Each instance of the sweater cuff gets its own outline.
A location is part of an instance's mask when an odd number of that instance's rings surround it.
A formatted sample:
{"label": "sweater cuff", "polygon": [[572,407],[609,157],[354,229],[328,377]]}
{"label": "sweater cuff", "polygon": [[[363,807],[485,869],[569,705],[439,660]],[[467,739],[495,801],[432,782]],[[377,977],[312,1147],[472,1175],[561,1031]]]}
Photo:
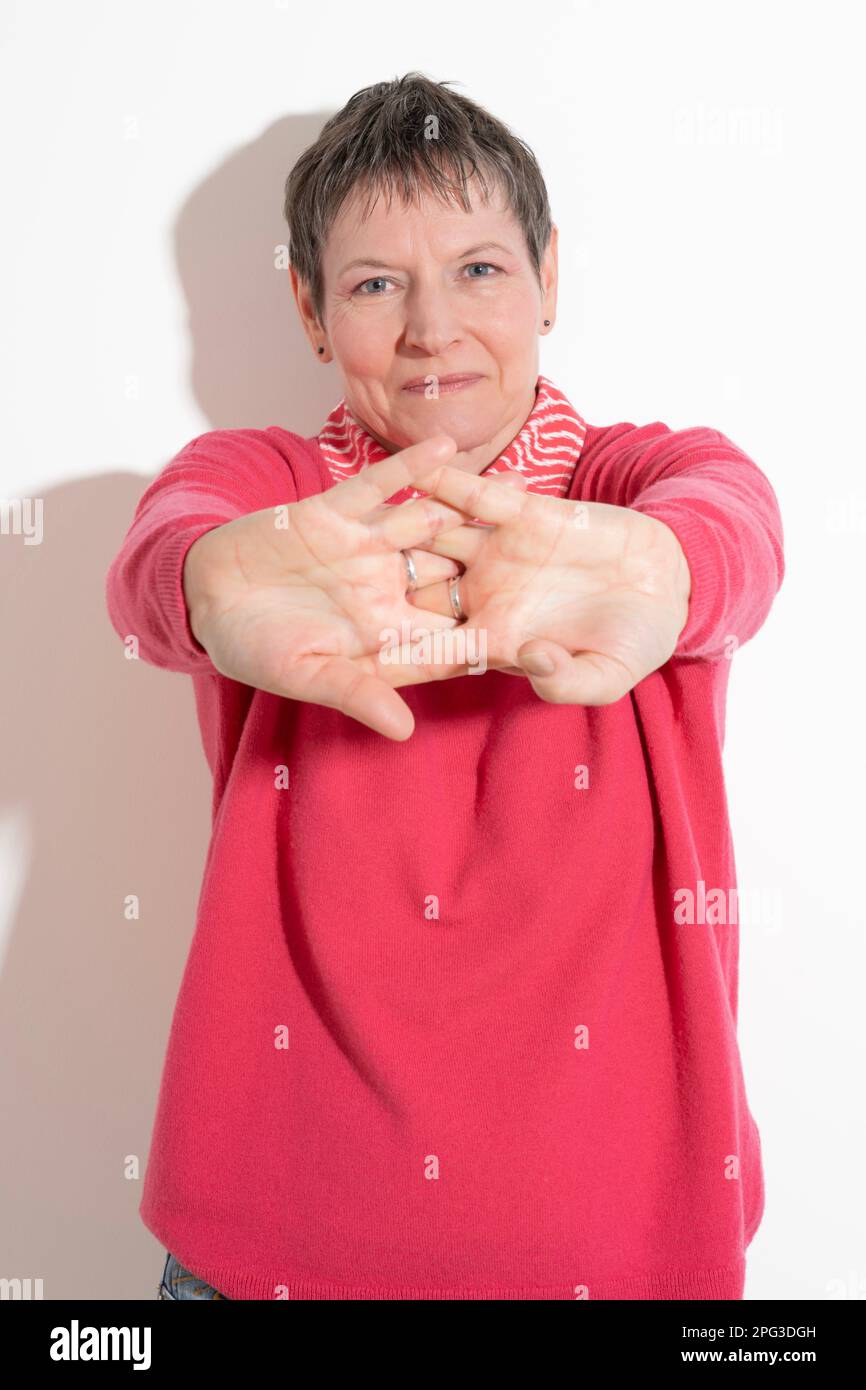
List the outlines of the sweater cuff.
{"label": "sweater cuff", "polygon": [[206,532],[224,524],[226,519],[209,519],[169,533],[162,542],[156,562],[154,581],[161,611],[168,626],[168,639],[173,650],[188,663],[190,670],[215,669],[207,652],[196,639],[191,628],[183,587],[183,570],[186,554],[196,540]]}
{"label": "sweater cuff", "polygon": [[668,526],[679,542],[690,571],[691,583],[686,623],[679,635],[672,657],[720,657],[724,655],[722,645],[726,634],[714,632],[725,612],[725,592],[731,577],[719,571],[725,559],[711,542],[712,527],[709,522],[685,502],[654,500],[633,503],[633,509],[652,517]]}

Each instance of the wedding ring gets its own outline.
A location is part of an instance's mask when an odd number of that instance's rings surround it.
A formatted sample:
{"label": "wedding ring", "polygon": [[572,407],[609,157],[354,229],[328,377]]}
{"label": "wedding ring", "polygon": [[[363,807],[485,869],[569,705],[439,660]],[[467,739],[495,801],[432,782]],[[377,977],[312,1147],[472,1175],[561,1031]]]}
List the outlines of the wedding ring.
{"label": "wedding ring", "polygon": [[459,586],[459,576],[452,579],[449,583],[449,595],[453,613],[455,618],[459,622],[463,622],[466,617],[460,598],[458,584]]}
{"label": "wedding ring", "polygon": [[416,568],[410,552],[406,550],[401,551],[406,563],[408,583],[407,593],[415,590],[418,585],[418,578]]}

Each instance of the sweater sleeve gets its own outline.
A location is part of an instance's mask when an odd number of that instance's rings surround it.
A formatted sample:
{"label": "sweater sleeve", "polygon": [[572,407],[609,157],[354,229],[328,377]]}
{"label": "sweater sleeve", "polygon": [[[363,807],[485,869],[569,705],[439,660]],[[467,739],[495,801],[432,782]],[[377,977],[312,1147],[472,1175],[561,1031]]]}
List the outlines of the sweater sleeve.
{"label": "sweater sleeve", "polygon": [[191,632],[182,583],[186,552],[202,533],[259,509],[296,501],[299,493],[291,465],[264,430],[214,430],[190,440],[146,488],[138,503],[128,531],[106,574],[105,595],[111,626],[123,640],[136,636],[140,658],[157,667],[190,674],[217,673],[208,655]]}
{"label": "sweater sleeve", "polygon": [[716,660],[728,657],[761,628],[784,577],[783,529],[777,497],[766,476],[742,450],[720,432],[702,427],[673,431],[659,424],[646,429],[657,433],[647,448],[639,448],[627,477],[625,505],[664,522],[678,538],[691,572],[691,589],[687,619],[672,656]]}

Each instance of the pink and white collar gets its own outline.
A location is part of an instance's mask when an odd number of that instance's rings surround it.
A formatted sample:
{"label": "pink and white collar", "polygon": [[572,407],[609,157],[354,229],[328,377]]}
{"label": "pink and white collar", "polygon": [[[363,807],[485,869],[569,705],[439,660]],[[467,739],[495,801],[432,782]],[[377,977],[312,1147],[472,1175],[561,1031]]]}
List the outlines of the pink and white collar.
{"label": "pink and white collar", "polygon": [[[484,469],[484,476],[510,469],[526,476],[528,490],[556,497],[566,496],[585,440],[587,425],[564,394],[541,374],[537,380],[535,405],[520,431],[500,456]],[[388,455],[388,451],[354,418],[343,398],[330,413],[317,437],[318,447],[335,482],[340,482]],[[405,488],[388,500],[395,503],[426,495],[417,489]]]}

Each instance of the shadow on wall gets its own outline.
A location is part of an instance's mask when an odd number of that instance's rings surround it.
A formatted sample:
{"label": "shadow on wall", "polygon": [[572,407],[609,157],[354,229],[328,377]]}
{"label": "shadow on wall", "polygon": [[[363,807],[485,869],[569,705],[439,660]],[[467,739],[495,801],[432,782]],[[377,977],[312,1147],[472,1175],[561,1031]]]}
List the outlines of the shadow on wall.
{"label": "shadow on wall", "polygon": [[[0,1218],[0,1279],[43,1280],[43,1298],[155,1299],[164,1256],[137,1213],[172,1011],[190,943],[210,830],[210,775],[201,749],[190,677],[127,660],[105,610],[104,579],[150,477],[116,472],[60,486],[43,494],[43,541],[29,546],[20,535],[0,536],[0,603],[3,613],[3,833],[17,849],[20,877],[4,942],[0,991],[0,1112],[4,1117],[0,1172],[5,1210]],[[192,390],[210,429],[277,425],[314,434],[343,392],[334,368],[317,364],[301,328],[286,270],[275,268],[275,248],[288,240],[281,206],[285,179],[297,156],[315,139],[327,115],[283,119],[230,157],[193,190],[175,224],[175,257],[189,307]],[[132,893],[140,899],[140,920],[126,921],[123,901]],[[123,1175],[127,1155],[137,1156],[141,1173],[131,1181]],[[153,463],[156,475],[175,449]]]}

